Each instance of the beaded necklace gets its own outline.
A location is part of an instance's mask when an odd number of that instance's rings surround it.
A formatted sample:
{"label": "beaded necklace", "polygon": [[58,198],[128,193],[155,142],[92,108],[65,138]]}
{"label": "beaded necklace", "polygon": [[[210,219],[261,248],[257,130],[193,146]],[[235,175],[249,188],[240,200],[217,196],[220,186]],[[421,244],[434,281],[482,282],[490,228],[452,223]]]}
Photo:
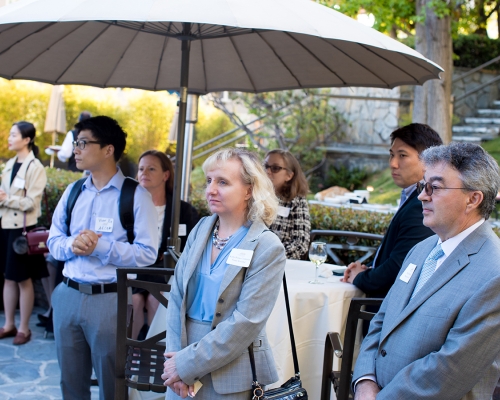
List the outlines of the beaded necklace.
{"label": "beaded necklace", "polygon": [[213,244],[217,249],[222,250],[233,235],[228,236],[230,237],[224,238],[220,238],[218,234],[219,227],[220,221],[218,220],[216,224],[214,229],[212,242]]}

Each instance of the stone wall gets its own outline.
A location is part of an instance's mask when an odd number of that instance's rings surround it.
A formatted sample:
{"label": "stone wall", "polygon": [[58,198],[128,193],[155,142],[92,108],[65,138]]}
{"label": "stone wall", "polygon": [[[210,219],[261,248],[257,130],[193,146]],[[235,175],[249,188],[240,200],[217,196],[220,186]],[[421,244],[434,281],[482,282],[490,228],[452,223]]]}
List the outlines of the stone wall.
{"label": "stone wall", "polygon": [[[464,123],[464,118],[476,116],[476,109],[481,108],[491,108],[494,100],[499,100],[500,86],[500,80],[490,85],[489,85],[477,92],[470,95],[464,99],[455,103],[453,113],[455,117],[455,123],[460,119],[460,123]],[[482,70],[469,76],[462,80],[454,82],[452,86],[453,94],[454,98],[456,99],[471,90],[491,80],[500,75],[500,71]],[[469,68],[455,68],[453,76],[455,78],[469,71]]]}

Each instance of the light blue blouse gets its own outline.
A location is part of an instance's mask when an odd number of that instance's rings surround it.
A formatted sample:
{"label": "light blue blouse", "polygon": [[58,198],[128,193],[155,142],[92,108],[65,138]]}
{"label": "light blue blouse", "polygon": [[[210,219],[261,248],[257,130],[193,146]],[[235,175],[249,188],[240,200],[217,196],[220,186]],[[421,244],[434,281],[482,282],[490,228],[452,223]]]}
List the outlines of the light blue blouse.
{"label": "light blue blouse", "polygon": [[227,259],[232,249],[237,247],[244,238],[249,230],[249,226],[243,225],[230,239],[211,266],[212,239],[208,240],[202,256],[188,284],[187,291],[187,316],[192,319],[200,321],[209,322],[213,320],[219,289],[227,267]]}

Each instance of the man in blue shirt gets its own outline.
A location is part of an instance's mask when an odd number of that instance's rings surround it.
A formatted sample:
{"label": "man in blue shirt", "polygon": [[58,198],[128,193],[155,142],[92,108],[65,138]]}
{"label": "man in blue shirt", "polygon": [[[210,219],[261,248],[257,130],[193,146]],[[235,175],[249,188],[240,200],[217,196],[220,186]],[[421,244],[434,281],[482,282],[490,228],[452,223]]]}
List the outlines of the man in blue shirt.
{"label": "man in blue shirt", "polygon": [[136,189],[134,199],[134,242],[129,244],[126,231],[121,225],[118,207],[121,189],[125,178],[116,164],[125,149],[126,134],[114,119],[103,116],[99,116],[77,123],[78,137],[74,144],[75,159],[78,169],[90,171],[90,175],[82,186],[81,192],[71,213],[70,227],[67,226],[67,204],[69,195],[74,184],[68,186],[54,212],[48,243],[50,253],[58,260],[65,262],[63,273],[64,280],[54,291],[52,298],[54,314],[54,333],[61,374],[61,388],[64,400],[90,400],[90,380],[93,365],[99,385],[100,400],[114,399],[117,295],[116,290],[116,267],[146,266],[155,263],[158,248],[157,213],[149,193],[139,185]]}

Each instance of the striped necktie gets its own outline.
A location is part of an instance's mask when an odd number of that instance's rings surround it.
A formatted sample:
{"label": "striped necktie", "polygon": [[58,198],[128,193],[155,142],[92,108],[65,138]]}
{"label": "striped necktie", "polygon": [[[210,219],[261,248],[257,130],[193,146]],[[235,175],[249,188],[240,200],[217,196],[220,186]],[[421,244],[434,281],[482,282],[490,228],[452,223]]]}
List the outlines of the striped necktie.
{"label": "striped necktie", "polygon": [[438,244],[430,253],[425,261],[423,266],[418,280],[410,300],[413,299],[418,292],[424,285],[429,279],[435,271],[437,264],[437,260],[442,257],[444,253],[441,247],[441,244]]}

